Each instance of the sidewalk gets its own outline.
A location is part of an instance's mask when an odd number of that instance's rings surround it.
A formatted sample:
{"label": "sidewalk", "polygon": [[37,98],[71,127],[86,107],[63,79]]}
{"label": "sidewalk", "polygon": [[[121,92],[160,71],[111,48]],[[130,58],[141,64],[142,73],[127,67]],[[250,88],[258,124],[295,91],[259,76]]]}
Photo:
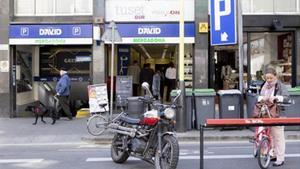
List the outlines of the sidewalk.
{"label": "sidewalk", "polygon": [[[114,135],[107,133],[97,137],[90,135],[87,131],[86,126],[87,118],[76,119],[69,121],[64,118],[58,121],[55,125],[50,125],[51,121],[50,118],[46,118],[47,124],[43,124],[39,120],[37,125],[32,125],[34,118],[31,117],[27,118],[16,118],[12,119],[8,118],[0,118],[0,145],[7,144],[56,144],[79,143],[83,143],[87,142],[92,143],[109,144],[111,139]],[[239,130],[228,130],[209,129],[205,130],[204,135],[206,141],[248,141],[251,136],[253,136],[253,132],[247,129]],[[184,141],[187,142],[195,142],[199,141],[200,132],[196,130],[186,132],[182,133],[177,133],[180,142]],[[285,132],[287,140],[300,140],[300,131],[287,131]]]}

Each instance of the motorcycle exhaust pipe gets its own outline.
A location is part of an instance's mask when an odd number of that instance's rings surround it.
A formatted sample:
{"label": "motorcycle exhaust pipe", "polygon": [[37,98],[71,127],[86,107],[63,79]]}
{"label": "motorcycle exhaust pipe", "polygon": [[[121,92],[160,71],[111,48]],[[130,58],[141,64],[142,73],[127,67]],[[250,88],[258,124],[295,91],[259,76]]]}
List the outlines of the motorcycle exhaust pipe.
{"label": "motorcycle exhaust pipe", "polygon": [[111,132],[116,133],[117,133],[130,136],[130,137],[134,137],[135,136],[135,132],[129,132],[115,129],[109,129]]}
{"label": "motorcycle exhaust pipe", "polygon": [[114,129],[127,131],[130,132],[136,132],[137,130],[133,128],[125,127],[118,124],[112,123],[108,125],[108,128]]}
{"label": "motorcycle exhaust pipe", "polygon": [[109,130],[113,132],[121,134],[131,136],[129,137],[134,137],[136,135],[136,131],[138,130],[131,128],[125,127],[118,124],[112,123],[108,125]]}

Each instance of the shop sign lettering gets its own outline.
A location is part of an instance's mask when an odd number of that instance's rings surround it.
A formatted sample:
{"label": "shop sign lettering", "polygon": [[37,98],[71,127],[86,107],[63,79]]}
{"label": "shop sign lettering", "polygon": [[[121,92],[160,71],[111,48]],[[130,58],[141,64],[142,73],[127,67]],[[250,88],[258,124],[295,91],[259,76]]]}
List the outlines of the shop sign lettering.
{"label": "shop sign lettering", "polygon": [[134,19],[145,19],[144,10],[143,6],[117,6],[115,7],[116,13],[117,15],[128,16],[134,16]]}
{"label": "shop sign lettering", "polygon": [[76,59],[70,58],[65,58],[64,61],[64,63],[75,63],[76,61]]}
{"label": "shop sign lettering", "polygon": [[65,44],[66,42],[66,40],[64,39],[36,39],[34,43],[35,44]]}
{"label": "shop sign lettering", "polygon": [[42,28],[40,29],[39,30],[39,35],[61,35],[62,34],[62,30],[58,28]]}
{"label": "shop sign lettering", "polygon": [[134,38],[133,41],[135,43],[164,43],[166,41],[165,38]]}
{"label": "shop sign lettering", "polygon": [[161,29],[159,28],[152,27],[150,28],[138,28],[138,34],[141,35],[150,34],[151,35],[156,34],[156,35],[161,33]]}

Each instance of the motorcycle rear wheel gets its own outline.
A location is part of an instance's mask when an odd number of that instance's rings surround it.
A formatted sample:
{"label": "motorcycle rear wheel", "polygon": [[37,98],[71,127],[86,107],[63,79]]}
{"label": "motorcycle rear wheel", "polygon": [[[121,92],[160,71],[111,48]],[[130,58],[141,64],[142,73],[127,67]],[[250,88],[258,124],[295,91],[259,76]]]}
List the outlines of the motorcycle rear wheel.
{"label": "motorcycle rear wheel", "polygon": [[111,150],[111,157],[114,162],[118,163],[122,163],[126,162],[129,157],[129,153],[127,152],[128,151],[122,150],[123,145],[121,135],[117,134],[116,133],[112,141]]}
{"label": "motorcycle rear wheel", "polygon": [[162,139],[162,147],[161,158],[157,150],[155,157],[155,165],[156,169],[176,169],[177,167],[178,162],[179,158],[179,146],[178,141],[174,136],[170,135],[164,135]]}

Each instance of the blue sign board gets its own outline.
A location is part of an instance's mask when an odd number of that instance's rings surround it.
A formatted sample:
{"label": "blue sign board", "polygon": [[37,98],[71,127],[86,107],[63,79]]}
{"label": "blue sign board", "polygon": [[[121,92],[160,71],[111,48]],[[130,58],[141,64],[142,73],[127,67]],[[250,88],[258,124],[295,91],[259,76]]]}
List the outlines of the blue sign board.
{"label": "blue sign board", "polygon": [[236,18],[236,0],[211,0],[210,3],[210,13],[211,11],[210,20],[210,34],[211,38],[210,38],[212,47],[213,46],[218,45],[224,45],[235,44],[237,43],[237,39]]}
{"label": "blue sign board", "polygon": [[[142,43],[146,42],[153,43],[179,43],[175,41],[177,40],[178,42],[179,38],[179,24],[177,23],[134,23],[130,24],[120,23],[116,25],[119,33],[122,38],[122,43]],[[185,39],[186,43],[194,43],[195,31],[195,24],[189,22],[184,24],[185,32]]]}
{"label": "blue sign board", "polygon": [[92,24],[73,24],[75,25],[67,24],[60,24],[46,25],[40,24],[42,25],[10,25],[9,30],[9,34],[10,44],[78,44],[82,43],[84,44],[88,43],[92,43],[93,32],[93,28]]}

